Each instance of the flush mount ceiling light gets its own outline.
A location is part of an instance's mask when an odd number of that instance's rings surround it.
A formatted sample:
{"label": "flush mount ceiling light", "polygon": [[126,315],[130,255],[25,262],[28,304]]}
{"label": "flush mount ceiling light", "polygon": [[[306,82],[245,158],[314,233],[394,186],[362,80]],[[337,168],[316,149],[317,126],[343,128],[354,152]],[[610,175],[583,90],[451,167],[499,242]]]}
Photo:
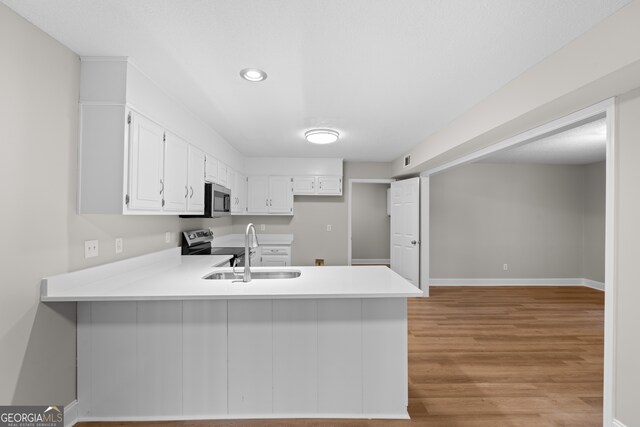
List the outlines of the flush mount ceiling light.
{"label": "flush mount ceiling light", "polygon": [[305,132],[305,137],[307,141],[316,144],[329,144],[337,141],[339,137],[339,132],[331,129],[312,129]]}
{"label": "flush mount ceiling light", "polygon": [[240,71],[240,76],[246,80],[253,82],[259,82],[265,80],[267,77],[267,73],[262,70],[254,68],[246,68]]}

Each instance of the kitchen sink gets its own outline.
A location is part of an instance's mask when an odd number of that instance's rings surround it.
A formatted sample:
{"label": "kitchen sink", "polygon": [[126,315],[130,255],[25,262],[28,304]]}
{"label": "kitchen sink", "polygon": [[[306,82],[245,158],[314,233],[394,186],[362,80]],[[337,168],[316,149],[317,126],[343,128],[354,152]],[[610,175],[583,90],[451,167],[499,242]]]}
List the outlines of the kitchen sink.
{"label": "kitchen sink", "polygon": [[[267,279],[290,279],[300,277],[301,272],[296,270],[269,270],[267,271],[251,271],[251,276],[252,280]],[[234,273],[231,271],[223,271],[221,272],[214,272],[204,277],[204,279],[211,280],[243,280],[243,273]]]}

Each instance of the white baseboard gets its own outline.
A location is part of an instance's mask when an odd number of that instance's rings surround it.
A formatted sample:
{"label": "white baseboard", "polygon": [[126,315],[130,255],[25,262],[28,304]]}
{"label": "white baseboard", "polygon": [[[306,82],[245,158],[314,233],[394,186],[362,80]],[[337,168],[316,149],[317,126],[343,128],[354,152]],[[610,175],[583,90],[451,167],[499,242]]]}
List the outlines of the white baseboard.
{"label": "white baseboard", "polygon": [[466,278],[455,279],[455,278],[434,278],[429,280],[429,286],[584,286],[599,290],[604,291],[605,287],[603,283],[581,278],[539,278],[535,279],[497,278],[484,278],[480,279]]}
{"label": "white baseboard", "polygon": [[620,420],[614,419],[613,423],[613,427],[626,427],[626,425],[619,421]]}
{"label": "white baseboard", "polygon": [[64,406],[64,421],[65,427],[71,427],[75,425],[78,421],[78,402],[79,401],[75,400],[68,404]]}
{"label": "white baseboard", "polygon": [[588,279],[582,279],[583,281],[583,286],[589,287],[597,290],[604,291],[605,289],[605,284],[602,282],[595,281]]}
{"label": "white baseboard", "polygon": [[268,413],[220,414],[198,415],[147,416],[107,417],[84,417],[77,421],[86,422],[133,422],[152,421],[201,420],[225,420],[248,419],[344,419],[357,419],[361,420],[374,419],[394,420],[403,419],[410,419],[409,414],[406,411],[397,413]]}
{"label": "white baseboard", "polygon": [[357,264],[361,265],[382,264],[390,264],[390,259],[352,259],[352,265]]}

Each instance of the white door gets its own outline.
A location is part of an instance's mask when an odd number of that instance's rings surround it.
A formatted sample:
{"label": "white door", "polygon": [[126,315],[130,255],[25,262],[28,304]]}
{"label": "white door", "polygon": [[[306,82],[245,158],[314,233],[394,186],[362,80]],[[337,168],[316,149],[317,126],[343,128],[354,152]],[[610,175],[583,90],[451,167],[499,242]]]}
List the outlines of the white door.
{"label": "white door", "polygon": [[268,213],[269,210],[268,189],[269,180],[267,176],[250,176],[248,179],[248,213]]}
{"label": "white door", "polygon": [[420,177],[391,183],[391,268],[419,288],[419,275],[420,237],[419,213]]}
{"label": "white door", "polygon": [[129,159],[129,209],[138,210],[161,211],[164,188],[163,172],[164,132],[160,126],[138,114],[131,111]]}
{"label": "white door", "polygon": [[271,176],[269,179],[269,213],[292,213],[293,209],[293,178],[282,176]]}
{"label": "white door", "polygon": [[188,181],[189,144],[172,134],[166,133],[164,164],[164,211],[183,212],[187,210]]}
{"label": "white door", "polygon": [[204,213],[205,160],[205,154],[201,151],[193,146],[189,146],[189,152],[188,175],[189,179],[188,186],[189,194],[187,200],[187,210],[191,213]]}

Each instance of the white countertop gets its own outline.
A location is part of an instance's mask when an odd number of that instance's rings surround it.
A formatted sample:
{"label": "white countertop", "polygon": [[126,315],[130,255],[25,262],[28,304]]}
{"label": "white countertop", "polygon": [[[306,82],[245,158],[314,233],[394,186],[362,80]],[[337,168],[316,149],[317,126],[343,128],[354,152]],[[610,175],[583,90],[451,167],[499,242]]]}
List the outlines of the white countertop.
{"label": "white countertop", "polygon": [[254,267],[251,271],[278,270],[296,270],[302,273],[300,277],[292,279],[255,279],[248,283],[239,282],[234,283],[230,280],[208,280],[202,278],[212,272],[231,270],[227,268],[213,267],[230,259],[225,256],[181,256],[179,247],[139,257],[43,279],[41,290],[41,301],[102,301],[157,300],[226,299],[278,299],[301,298],[402,298],[420,296],[423,292],[388,268],[380,266],[334,267]]}
{"label": "white countertop", "polygon": [[[261,246],[268,245],[291,245],[294,240],[293,234],[263,234],[257,233],[258,242]],[[244,234],[230,234],[218,237],[214,237],[212,244],[213,247],[243,247],[245,243],[245,238]]]}

